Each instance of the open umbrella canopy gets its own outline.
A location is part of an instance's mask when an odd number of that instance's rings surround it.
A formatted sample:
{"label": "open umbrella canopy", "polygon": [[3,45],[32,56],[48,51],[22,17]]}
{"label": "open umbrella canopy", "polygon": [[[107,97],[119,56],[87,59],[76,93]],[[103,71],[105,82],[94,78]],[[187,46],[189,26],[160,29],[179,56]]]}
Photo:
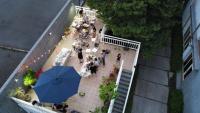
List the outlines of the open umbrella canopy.
{"label": "open umbrella canopy", "polygon": [[78,89],[81,77],[80,76],[73,67],[61,66],[56,66],[52,68],[41,74],[36,84],[33,89],[34,89],[41,103],[42,102],[57,103],[61,103],[63,102],[70,97],[78,92]]}

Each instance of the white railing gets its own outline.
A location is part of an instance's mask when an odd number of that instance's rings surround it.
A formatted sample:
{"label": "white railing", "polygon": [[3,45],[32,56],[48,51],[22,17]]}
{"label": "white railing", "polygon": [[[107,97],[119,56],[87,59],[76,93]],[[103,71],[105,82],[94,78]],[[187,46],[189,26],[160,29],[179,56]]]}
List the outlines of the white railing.
{"label": "white railing", "polygon": [[22,108],[28,113],[58,113],[56,112],[41,106],[33,105],[31,103],[18,99],[14,97],[11,97],[12,101],[13,100]]}
{"label": "white railing", "polygon": [[[116,82],[116,88],[113,90],[117,91],[119,83],[121,76],[122,73],[124,60],[122,60],[118,74]],[[114,103],[115,99],[112,99],[110,103],[109,108],[107,113],[112,113],[112,110],[114,106]]]}
{"label": "white railing", "polygon": [[115,45],[128,48],[136,50],[138,50],[140,43],[140,42],[130,40],[121,38],[108,35],[103,35],[101,38],[101,42],[102,42]]}
{"label": "white railing", "polygon": [[79,14],[79,12],[82,8],[83,9],[83,13],[84,13],[89,16],[94,16],[95,18],[96,14],[96,10],[91,9],[86,7],[76,6],[75,5],[76,14]]}
{"label": "white railing", "polygon": [[[134,78],[134,74],[135,74],[135,68],[136,68],[137,62],[138,61],[139,51],[140,51],[140,44],[138,45],[138,48],[136,52],[136,54],[133,62],[133,67],[132,67],[132,75],[131,75],[131,80],[130,80],[130,83],[128,88],[128,91],[127,91],[127,96],[126,96],[126,99],[124,104],[123,111],[122,113],[125,113],[125,110],[126,110],[126,105],[127,105],[128,97],[129,97],[130,89],[131,89],[131,85],[132,85],[133,79]],[[139,42],[140,43],[140,42]]]}

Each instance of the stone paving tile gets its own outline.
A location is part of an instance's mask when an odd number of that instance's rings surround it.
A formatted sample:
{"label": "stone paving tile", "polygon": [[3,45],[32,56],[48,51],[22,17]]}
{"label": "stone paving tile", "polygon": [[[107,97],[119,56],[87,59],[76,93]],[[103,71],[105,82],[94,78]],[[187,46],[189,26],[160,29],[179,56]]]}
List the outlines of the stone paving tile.
{"label": "stone paving tile", "polygon": [[139,74],[138,78],[141,79],[153,82],[164,85],[168,85],[168,72],[166,71],[159,70],[157,69],[144,66],[139,66]]}
{"label": "stone paving tile", "polygon": [[169,91],[168,87],[153,83],[142,80],[138,80],[137,83],[135,91],[135,95],[138,95],[143,97],[152,99],[158,101],[165,103],[167,103],[168,99],[168,95]]}
{"label": "stone paving tile", "polygon": [[145,59],[140,56],[139,59],[139,64],[152,67],[153,68],[155,68],[163,70],[170,70],[170,63],[168,62],[170,62],[169,58],[167,58],[159,56],[154,56],[150,59],[145,60]]}
{"label": "stone paving tile", "polygon": [[143,98],[136,96],[134,96],[133,101],[133,105],[134,105],[132,109],[132,113],[167,113],[167,106],[168,105],[164,104],[158,102]]}

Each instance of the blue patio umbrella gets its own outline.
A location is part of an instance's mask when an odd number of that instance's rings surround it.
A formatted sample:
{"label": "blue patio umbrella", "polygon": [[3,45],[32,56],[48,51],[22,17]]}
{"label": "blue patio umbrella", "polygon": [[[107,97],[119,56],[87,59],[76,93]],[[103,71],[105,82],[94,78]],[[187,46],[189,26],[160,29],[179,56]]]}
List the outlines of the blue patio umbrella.
{"label": "blue patio umbrella", "polygon": [[81,77],[80,76],[73,67],[61,66],[56,66],[52,68],[41,74],[36,84],[33,88],[35,91],[40,101],[40,102],[57,103],[61,103],[63,102],[70,97],[78,92],[78,89]]}

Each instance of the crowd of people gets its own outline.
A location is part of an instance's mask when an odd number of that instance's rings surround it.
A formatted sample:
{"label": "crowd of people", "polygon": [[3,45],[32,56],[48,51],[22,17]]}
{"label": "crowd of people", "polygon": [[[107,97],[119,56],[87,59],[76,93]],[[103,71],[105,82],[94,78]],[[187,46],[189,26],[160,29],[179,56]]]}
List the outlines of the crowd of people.
{"label": "crowd of people", "polygon": [[[85,47],[88,48],[98,48],[100,41],[100,37],[102,29],[101,28],[97,34],[97,30],[95,26],[95,23],[91,23],[89,20],[88,16],[85,14],[83,9],[81,8],[79,11],[79,17],[81,17],[83,18],[81,24],[77,29],[76,27],[78,34],[79,32],[79,39],[78,37],[79,42],[78,44],[74,44],[73,47],[77,54],[78,60],[79,58],[79,63],[85,63],[84,64],[86,68],[86,70],[91,72],[91,74],[96,74],[97,71],[99,66],[101,65],[105,66],[106,64],[106,55],[110,53],[110,50],[106,49],[102,50],[100,55],[96,55],[96,56],[93,54],[88,55],[87,53],[86,57],[84,53],[83,55],[83,51]],[[120,52],[117,56],[116,61],[116,62],[120,62],[121,56]],[[86,34],[83,35],[82,32],[83,28],[85,30],[87,30]],[[91,43],[87,42],[89,41],[84,39],[91,39]],[[86,61],[84,62],[84,58]],[[88,25],[90,26],[87,26]]]}

